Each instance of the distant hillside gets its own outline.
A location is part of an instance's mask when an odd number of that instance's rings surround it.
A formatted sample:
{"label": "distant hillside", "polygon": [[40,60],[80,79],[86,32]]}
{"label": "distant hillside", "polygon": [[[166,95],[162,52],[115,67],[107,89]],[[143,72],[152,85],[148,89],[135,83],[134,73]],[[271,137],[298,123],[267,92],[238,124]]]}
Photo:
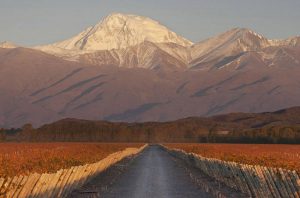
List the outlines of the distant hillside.
{"label": "distant hillside", "polygon": [[29,123],[20,130],[13,129],[0,131],[0,140],[7,141],[40,141],[44,142],[59,141],[96,142],[219,142],[242,143],[300,143],[300,107],[296,107],[269,113],[252,114],[246,113],[234,113],[206,118],[189,118],[168,122],[125,123],[116,123],[104,121],[93,121],[73,119],[65,119],[34,129]]}
{"label": "distant hillside", "polygon": [[292,107],[294,108],[290,108],[277,111],[273,112],[259,113],[258,114],[252,113],[234,113],[222,115],[211,117],[211,120],[218,122],[234,123],[239,125],[243,127],[244,128],[256,128],[272,126],[285,125],[295,125],[300,124],[300,107]]}

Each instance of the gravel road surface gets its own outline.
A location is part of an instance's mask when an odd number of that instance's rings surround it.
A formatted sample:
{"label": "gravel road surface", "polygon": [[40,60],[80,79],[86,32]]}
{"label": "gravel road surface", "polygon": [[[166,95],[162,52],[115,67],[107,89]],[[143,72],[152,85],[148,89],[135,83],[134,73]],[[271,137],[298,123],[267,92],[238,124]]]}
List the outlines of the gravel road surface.
{"label": "gravel road surface", "polygon": [[112,185],[110,190],[103,195],[104,198],[114,198],[118,197],[127,198],[178,198],[211,197],[192,182],[190,177],[182,167],[177,164],[173,157],[159,147],[157,146],[151,146],[135,159],[128,170]]}
{"label": "gravel road surface", "polygon": [[73,191],[68,198],[152,198],[208,198],[213,197],[212,195],[207,193],[202,189],[205,189],[216,196],[220,196],[220,192],[225,197],[236,198],[247,197],[231,188],[229,188],[210,178],[205,175],[198,169],[187,164],[183,161],[172,156],[166,151],[162,147],[153,145],[146,148],[143,152],[136,156],[125,159],[106,170],[82,187]]}
{"label": "gravel road surface", "polygon": [[133,159],[128,159],[116,165],[109,170],[100,175],[85,186],[73,192],[69,197],[88,198],[86,197],[116,198],[191,198],[200,197],[207,198],[212,196],[200,189],[192,180],[188,172],[186,171],[185,166],[180,165],[174,158],[159,146],[150,146],[143,152]]}

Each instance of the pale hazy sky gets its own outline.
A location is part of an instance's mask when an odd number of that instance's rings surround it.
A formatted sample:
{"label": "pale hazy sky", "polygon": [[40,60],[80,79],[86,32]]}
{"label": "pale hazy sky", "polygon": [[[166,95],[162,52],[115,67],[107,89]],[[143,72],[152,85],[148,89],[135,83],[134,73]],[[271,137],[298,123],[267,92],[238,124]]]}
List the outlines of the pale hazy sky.
{"label": "pale hazy sky", "polygon": [[249,28],[270,38],[284,38],[296,35],[300,35],[300,0],[0,0],[0,41],[8,40],[23,45],[33,45],[51,43],[57,41],[63,40],[77,34],[86,28],[97,23],[105,16],[113,12],[120,12],[141,15],[150,17],[159,21],[174,31],[195,42],[220,33],[235,27],[244,27]]}

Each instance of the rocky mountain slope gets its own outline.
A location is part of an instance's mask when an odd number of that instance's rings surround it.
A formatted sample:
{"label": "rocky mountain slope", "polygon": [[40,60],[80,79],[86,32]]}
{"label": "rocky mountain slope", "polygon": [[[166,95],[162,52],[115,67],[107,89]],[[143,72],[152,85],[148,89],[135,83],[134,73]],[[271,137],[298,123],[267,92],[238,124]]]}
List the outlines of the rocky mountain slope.
{"label": "rocky mountain slope", "polygon": [[293,106],[300,106],[300,52],[299,37],[290,38],[285,40],[270,40],[248,29],[236,28],[207,40],[194,44],[172,32],[157,22],[147,18],[131,15],[113,14],[95,26],[75,37],[66,41],[50,45],[36,47],[32,49],[0,46],[0,127],[20,126],[29,122],[38,125],[68,117],[98,120],[125,121],[135,122],[148,121],[164,121],[193,116],[205,116],[233,112],[253,112],[272,111]]}

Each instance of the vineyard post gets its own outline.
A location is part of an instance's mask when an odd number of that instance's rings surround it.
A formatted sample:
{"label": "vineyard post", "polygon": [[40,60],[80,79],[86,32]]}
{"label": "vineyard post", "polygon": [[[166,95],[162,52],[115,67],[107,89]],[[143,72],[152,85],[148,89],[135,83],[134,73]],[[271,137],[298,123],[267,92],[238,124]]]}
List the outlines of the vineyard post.
{"label": "vineyard post", "polygon": [[51,197],[52,197],[52,195],[55,191],[56,190],[56,186],[60,178],[63,173],[63,170],[58,170],[60,171],[57,171],[53,177],[53,178],[50,182],[47,188],[47,195],[44,196]]}
{"label": "vineyard post", "polygon": [[276,186],[277,186],[282,197],[288,197],[288,193],[286,189],[280,180],[277,176],[276,170],[273,168],[268,169],[270,170],[271,174],[274,179]]}
{"label": "vineyard post", "polygon": [[18,187],[17,191],[14,193],[13,197],[19,197],[19,195],[21,191],[28,179],[28,176],[24,176]]}
{"label": "vineyard post", "polygon": [[62,197],[63,194],[68,185],[68,181],[69,179],[72,175],[75,167],[71,167],[70,170],[69,168],[65,178],[63,180],[62,185],[60,189],[57,197]]}
{"label": "vineyard post", "polygon": [[27,181],[24,185],[19,195],[19,197],[29,197],[29,196],[32,192],[33,189],[39,180],[41,176],[40,174],[35,173],[29,176]]}
{"label": "vineyard post", "polygon": [[261,167],[263,168],[263,172],[265,176],[267,179],[268,185],[269,183],[269,188],[270,188],[272,193],[274,197],[281,197],[279,192],[278,191],[278,190],[272,177],[271,176],[267,167]]}
{"label": "vineyard post", "polygon": [[285,187],[286,187],[287,191],[290,196],[295,197],[292,188],[291,190],[291,186],[290,186],[288,181],[287,178],[286,178],[284,173],[282,169],[280,168],[276,170],[278,171],[278,172],[281,177],[281,180]]}
{"label": "vineyard post", "polygon": [[60,189],[62,188],[62,183],[65,177],[67,177],[68,170],[67,169],[63,169],[61,174],[55,186],[53,191],[50,196],[53,197],[57,197],[58,194]]}
{"label": "vineyard post", "polygon": [[300,180],[298,176],[296,171],[289,171],[290,174],[293,181],[294,186],[298,193],[298,196],[300,196]]}

